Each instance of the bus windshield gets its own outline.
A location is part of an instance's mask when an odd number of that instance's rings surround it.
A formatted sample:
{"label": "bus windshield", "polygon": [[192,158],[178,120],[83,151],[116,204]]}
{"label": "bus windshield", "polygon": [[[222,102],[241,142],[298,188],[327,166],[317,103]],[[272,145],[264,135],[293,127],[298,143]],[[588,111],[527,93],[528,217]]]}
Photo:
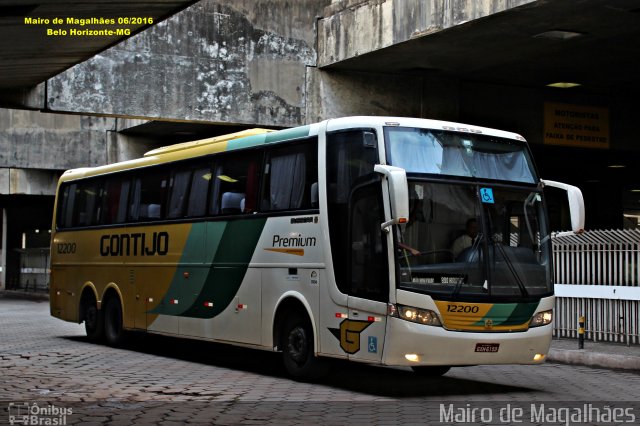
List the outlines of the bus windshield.
{"label": "bus windshield", "polygon": [[552,293],[551,281],[550,240],[543,209],[541,192],[535,187],[519,188],[508,186],[494,186],[489,188],[485,185],[410,180],[409,184],[410,204],[410,216],[408,224],[396,226],[396,253],[400,276],[398,288],[429,294],[441,299],[460,300],[538,298]]}
{"label": "bus windshield", "polygon": [[532,162],[524,142],[474,133],[466,133],[407,127],[385,127],[386,152],[388,164],[403,168],[409,173],[421,173],[478,178],[528,183],[537,183],[538,179],[535,173]]}

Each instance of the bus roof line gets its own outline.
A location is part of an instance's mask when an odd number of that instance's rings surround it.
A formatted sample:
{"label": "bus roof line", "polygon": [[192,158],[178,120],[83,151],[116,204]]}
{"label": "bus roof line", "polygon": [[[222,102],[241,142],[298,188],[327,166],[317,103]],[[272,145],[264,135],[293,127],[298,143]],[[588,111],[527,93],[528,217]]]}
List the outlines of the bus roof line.
{"label": "bus roof line", "polygon": [[148,157],[166,154],[168,153],[200,147],[219,143],[251,136],[260,135],[276,131],[274,130],[259,128],[253,128],[229,134],[193,141],[175,144],[162,147],[149,151],[144,154],[144,157]]}

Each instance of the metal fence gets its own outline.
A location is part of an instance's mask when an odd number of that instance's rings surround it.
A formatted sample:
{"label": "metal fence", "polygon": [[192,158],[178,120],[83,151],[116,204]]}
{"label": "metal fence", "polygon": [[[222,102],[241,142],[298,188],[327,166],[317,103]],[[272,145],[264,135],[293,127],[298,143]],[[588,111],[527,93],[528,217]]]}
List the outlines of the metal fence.
{"label": "metal fence", "polygon": [[19,261],[20,265],[19,274],[6,284],[8,290],[19,290],[31,292],[47,292],[49,288],[50,274],[50,248],[28,248],[26,249],[15,249],[19,254]]}
{"label": "metal fence", "polygon": [[639,316],[640,304],[639,268],[640,260],[640,229],[631,230],[608,230],[588,231],[578,235],[566,235],[553,237],[556,301],[554,320],[554,334],[558,337],[577,338],[578,320],[581,315],[585,315],[585,338],[595,341],[619,342],[629,344],[640,344],[640,320]]}

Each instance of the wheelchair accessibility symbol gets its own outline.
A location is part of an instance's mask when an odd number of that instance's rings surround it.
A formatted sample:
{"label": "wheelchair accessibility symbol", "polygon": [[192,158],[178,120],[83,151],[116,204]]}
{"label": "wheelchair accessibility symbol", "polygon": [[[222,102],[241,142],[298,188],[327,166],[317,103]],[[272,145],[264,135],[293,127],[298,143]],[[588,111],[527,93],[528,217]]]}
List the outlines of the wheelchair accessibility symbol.
{"label": "wheelchair accessibility symbol", "polygon": [[369,336],[368,339],[368,352],[371,353],[377,353],[377,337],[373,336]]}
{"label": "wheelchair accessibility symbol", "polygon": [[489,203],[493,204],[494,202],[493,192],[491,188],[480,188],[480,194],[482,203]]}

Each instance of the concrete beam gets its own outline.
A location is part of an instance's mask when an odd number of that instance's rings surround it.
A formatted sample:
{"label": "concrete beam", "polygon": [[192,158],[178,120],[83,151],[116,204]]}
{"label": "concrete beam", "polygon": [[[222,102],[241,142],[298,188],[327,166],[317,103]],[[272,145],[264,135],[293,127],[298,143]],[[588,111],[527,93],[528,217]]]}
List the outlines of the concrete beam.
{"label": "concrete beam", "polygon": [[121,118],[116,120],[116,128],[115,130],[119,132],[129,130],[136,127],[141,126],[149,122],[149,120],[135,119]]}
{"label": "concrete beam", "polygon": [[325,9],[324,18],[320,20],[318,31],[318,67],[324,67],[416,38],[427,36],[458,25],[536,1],[534,0],[455,0],[443,2],[439,0],[343,0],[335,2]]}
{"label": "concrete beam", "polygon": [[31,109],[35,110],[44,109],[46,101],[45,90],[45,82],[33,87],[12,89],[0,89],[0,107],[9,108]]}
{"label": "concrete beam", "polygon": [[62,172],[43,170],[22,169],[12,168],[0,168],[0,195],[55,195],[58,180]]}
{"label": "concrete beam", "polygon": [[0,109],[0,167],[7,168],[51,170],[57,171],[71,168],[101,165],[107,163],[107,148],[106,143],[107,131],[115,129],[115,118],[90,117],[75,115],[49,114],[32,111],[22,110]]}
{"label": "concrete beam", "polygon": [[306,117],[308,124],[326,119],[354,115],[379,115],[417,117],[448,120],[457,120],[459,113],[458,82],[454,79],[439,77],[432,77],[376,74],[355,72],[344,72],[318,69],[310,66],[307,72],[307,104]]}

